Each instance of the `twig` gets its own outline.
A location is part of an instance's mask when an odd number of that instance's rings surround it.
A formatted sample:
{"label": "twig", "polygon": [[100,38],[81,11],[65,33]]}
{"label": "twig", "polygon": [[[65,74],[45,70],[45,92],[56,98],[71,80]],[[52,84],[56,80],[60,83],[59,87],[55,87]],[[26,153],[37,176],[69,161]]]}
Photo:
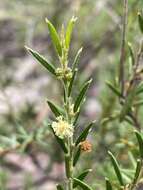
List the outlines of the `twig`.
{"label": "twig", "polygon": [[125,78],[124,74],[125,75],[124,67],[125,59],[125,50],[126,34],[127,23],[128,7],[128,0],[124,0],[124,12],[123,21],[122,36],[121,48],[120,63],[119,76],[119,80],[121,87],[121,92],[123,96],[124,94],[124,90]]}

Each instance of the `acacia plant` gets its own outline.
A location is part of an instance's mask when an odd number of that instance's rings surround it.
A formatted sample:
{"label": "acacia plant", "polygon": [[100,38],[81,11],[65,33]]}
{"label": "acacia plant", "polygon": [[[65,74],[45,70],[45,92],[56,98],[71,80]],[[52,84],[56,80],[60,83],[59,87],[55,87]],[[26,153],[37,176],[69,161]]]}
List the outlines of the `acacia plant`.
{"label": "acacia plant", "polygon": [[[58,106],[48,100],[47,102],[51,110],[55,116],[55,120],[48,123],[48,127],[54,135],[64,154],[65,162],[65,168],[66,178],[65,183],[57,185],[57,190],[65,190],[63,189],[71,190],[75,189],[92,190],[92,187],[86,184],[84,180],[87,175],[91,170],[81,171],[81,175],[75,176],[75,172],[76,165],[79,160],[80,156],[83,151],[89,152],[92,148],[91,143],[86,139],[94,123],[92,122],[80,133],[78,137],[75,135],[78,127],[77,121],[86,96],[86,92],[91,82],[91,79],[85,82],[81,88],[79,93],[75,99],[73,96],[73,87],[78,70],[77,68],[79,59],[82,49],[79,49],[71,65],[69,62],[69,53],[71,37],[73,28],[76,21],[76,17],[72,17],[68,24],[66,30],[63,25],[60,35],[57,32],[55,28],[50,21],[46,19],[51,39],[56,51],[60,66],[57,67],[49,62],[45,58],[35,51],[27,47],[27,49],[36,59],[41,64],[53,75],[53,77],[60,81],[63,88],[63,106]],[[134,127],[139,149],[139,158],[134,160],[134,166],[129,169],[122,169],[119,165],[114,155],[110,151],[108,152],[118,181],[118,183],[115,183],[106,178],[106,190],[118,189],[119,190],[138,190],[142,185],[141,178],[142,180],[143,152],[143,136],[141,132],[141,124],[138,118],[139,108],[143,103],[142,94],[143,90],[142,73],[143,69],[140,65],[141,58],[143,53],[143,43],[141,42],[138,50],[134,51],[131,43],[128,43],[129,60],[128,65],[124,65],[127,63],[126,55],[127,49],[127,38],[126,34],[127,26],[127,15],[128,1],[124,0],[124,9],[122,33],[120,64],[118,77],[116,76],[114,82],[107,82],[108,87],[109,87],[118,99],[118,104],[116,112],[103,120],[102,124],[117,119],[121,122],[127,122]],[[141,32],[143,33],[143,15],[139,11],[138,16],[139,24]]]}
{"label": "acacia plant", "polygon": [[91,170],[82,171],[79,176],[75,176],[74,171],[76,165],[79,160],[80,156],[83,151],[90,152],[92,148],[91,143],[87,139],[88,134],[95,122],[92,122],[80,133],[78,137],[75,133],[78,127],[77,122],[81,109],[85,99],[86,92],[92,80],[90,79],[84,82],[82,87],[80,89],[79,93],[75,99],[73,96],[73,92],[74,88],[73,87],[76,77],[78,70],[77,68],[80,55],[82,51],[82,48],[78,50],[78,51],[74,59],[72,64],[70,66],[69,60],[69,56],[68,56],[70,48],[71,37],[73,28],[77,18],[72,17],[68,23],[67,27],[62,26],[60,36],[58,33],[52,23],[47,19],[46,20],[47,25],[49,30],[50,37],[57,54],[57,57],[59,61],[59,66],[57,67],[52,64],[37,52],[27,47],[26,48],[36,59],[39,63],[43,66],[52,74],[54,78],[60,81],[63,88],[63,95],[62,99],[63,103],[63,106],[57,106],[52,102],[48,100],[47,102],[49,106],[55,117],[55,121],[49,122],[49,127],[54,135],[62,150],[64,154],[65,162],[66,183],[64,185],[58,184],[57,187],[58,190],[65,190],[63,189],[72,190],[78,186],[84,189],[91,190],[91,187],[86,184],[83,180]]}

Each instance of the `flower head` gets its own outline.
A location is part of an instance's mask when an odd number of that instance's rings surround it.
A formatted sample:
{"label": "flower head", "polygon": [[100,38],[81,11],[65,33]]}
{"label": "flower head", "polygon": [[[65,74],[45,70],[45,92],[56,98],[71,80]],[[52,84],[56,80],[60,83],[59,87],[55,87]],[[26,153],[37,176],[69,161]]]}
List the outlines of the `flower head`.
{"label": "flower head", "polygon": [[91,152],[92,150],[92,145],[89,141],[85,140],[86,141],[82,141],[80,144],[80,147],[82,151],[87,152]]}
{"label": "flower head", "polygon": [[57,118],[57,122],[53,122],[52,125],[52,127],[55,133],[55,135],[62,139],[66,137],[72,137],[73,133],[73,126],[66,121],[64,120],[62,116],[60,116]]}

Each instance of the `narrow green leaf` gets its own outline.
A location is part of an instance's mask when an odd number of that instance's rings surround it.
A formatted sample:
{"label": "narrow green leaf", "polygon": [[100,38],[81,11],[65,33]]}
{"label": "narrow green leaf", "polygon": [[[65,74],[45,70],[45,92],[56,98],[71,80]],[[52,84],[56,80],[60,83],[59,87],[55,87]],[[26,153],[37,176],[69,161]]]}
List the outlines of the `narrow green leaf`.
{"label": "narrow green leaf", "polygon": [[119,117],[119,114],[117,113],[112,115],[111,115],[108,117],[101,120],[101,125],[104,125],[108,123],[109,122],[111,122],[115,120]]}
{"label": "narrow green leaf", "polygon": [[95,121],[94,121],[90,123],[82,132],[77,139],[75,144],[76,146],[82,141],[86,140],[87,137],[90,130],[93,126],[95,123]]}
{"label": "narrow green leaf", "polygon": [[137,95],[141,94],[142,92],[143,94],[143,82],[142,82],[138,85],[137,90]]}
{"label": "narrow green leaf", "polygon": [[55,67],[51,64],[41,55],[37,52],[25,46],[26,49],[37,59],[39,63],[45,67],[48,71],[54,75],[56,75],[55,72]]}
{"label": "narrow green leaf", "polygon": [[122,96],[120,91],[116,88],[115,87],[111,82],[107,81],[106,80],[106,84],[110,89],[113,93],[114,93],[119,97],[121,97]]}
{"label": "narrow green leaf", "polygon": [[124,185],[121,173],[120,168],[116,159],[113,154],[112,154],[109,150],[108,153],[110,157],[112,164],[114,168],[114,170],[117,176],[119,182],[121,186],[125,186]]}
{"label": "narrow green leaf", "polygon": [[134,99],[137,91],[137,85],[136,87],[134,83],[132,87],[131,87],[125,100],[125,102],[122,108],[120,116],[120,121],[123,121],[125,117],[129,112],[132,106],[133,102]]}
{"label": "narrow green leaf", "polygon": [[106,190],[112,190],[112,186],[108,178],[105,178],[106,182]]}
{"label": "narrow green leaf", "polygon": [[48,27],[50,34],[53,44],[54,45],[56,50],[57,50],[59,56],[61,57],[62,55],[62,49],[60,41],[60,39],[56,30],[52,23],[46,18],[46,22],[48,25]]}
{"label": "narrow green leaf", "polygon": [[127,115],[126,115],[124,119],[125,119],[125,121],[131,125],[134,125],[134,123],[132,119],[132,118]]}
{"label": "narrow green leaf", "polygon": [[88,185],[82,181],[76,178],[73,178],[73,181],[79,185],[83,190],[92,190],[92,188]]}
{"label": "narrow green leaf", "polygon": [[63,110],[51,102],[49,101],[47,101],[48,104],[51,110],[57,118],[59,116],[62,115],[63,115]]}
{"label": "narrow green leaf", "polygon": [[138,21],[141,32],[143,33],[143,17],[141,13],[139,11],[138,14]]}
{"label": "narrow green leaf", "polygon": [[68,49],[70,45],[71,37],[71,36],[73,29],[74,25],[77,19],[76,17],[72,17],[69,22],[67,27],[65,39],[66,48]]}
{"label": "narrow green leaf", "polygon": [[89,86],[92,81],[92,79],[91,79],[85,83],[82,88],[78,96],[77,97],[77,98],[74,105],[74,112],[77,112],[85,96],[87,90]]}
{"label": "narrow green leaf", "polygon": [[135,58],[133,48],[131,43],[129,42],[128,41],[128,46],[131,59],[132,66],[133,65],[135,64]]}
{"label": "narrow green leaf", "polygon": [[122,171],[122,176],[124,180],[125,184],[130,184],[132,180],[131,180],[130,176],[126,173],[123,173]]}
{"label": "narrow green leaf", "polygon": [[[76,115],[73,123],[73,126],[75,126],[79,118],[80,114],[80,109],[79,111]],[[80,108],[81,110],[81,107]]]}
{"label": "narrow green leaf", "polygon": [[140,157],[143,158],[143,139],[141,135],[138,131],[135,131],[135,134],[138,142],[140,154]]}
{"label": "narrow green leaf", "polygon": [[139,100],[135,102],[134,105],[135,106],[139,106],[143,105],[143,100]]}
{"label": "narrow green leaf", "polygon": [[128,152],[129,160],[130,160],[133,167],[134,168],[136,168],[136,161],[134,157],[132,152],[130,151]]}
{"label": "narrow green leaf", "polygon": [[75,166],[77,163],[80,157],[81,153],[81,148],[79,146],[74,156],[73,162],[73,166]]}
{"label": "narrow green leaf", "polygon": [[[79,179],[81,181],[83,181],[88,174],[88,173],[92,171],[92,169],[88,169],[84,171],[76,178]],[[75,188],[79,185],[75,182],[74,181],[73,188]]]}
{"label": "narrow green leaf", "polygon": [[17,128],[18,134],[20,134],[20,136],[27,137],[29,135],[23,126],[19,125]]}
{"label": "narrow green leaf", "polygon": [[65,153],[66,153],[67,155],[68,151],[66,144],[65,144],[63,139],[61,139],[57,136],[56,136],[54,131],[52,127],[50,125],[51,130],[55,137],[57,142],[60,146],[61,148],[64,152]]}
{"label": "narrow green leaf", "polygon": [[73,75],[68,88],[68,97],[70,97],[73,85],[74,81],[77,71],[76,69],[73,73]]}
{"label": "narrow green leaf", "polygon": [[[2,144],[2,146],[10,148],[10,147],[13,148],[17,146],[18,144],[19,146],[19,143],[16,138],[15,136],[11,137],[3,136],[5,135],[0,135],[0,144]],[[28,137],[27,138],[28,140]]]}
{"label": "narrow green leaf", "polygon": [[20,150],[20,152],[24,152],[27,151],[27,147],[32,143],[34,138],[32,133],[31,135],[30,135],[25,139],[21,145]]}
{"label": "narrow green leaf", "polygon": [[140,174],[142,166],[142,163],[140,159],[138,159],[137,162],[137,164],[134,178],[133,183],[134,184],[136,184]]}
{"label": "narrow green leaf", "polygon": [[[132,179],[135,172],[134,172],[134,169],[121,169],[122,177],[125,179],[124,177],[126,176],[126,179],[128,179],[126,181],[128,181],[127,183],[130,183],[131,182],[131,180]],[[130,182],[129,182],[130,181]]]}
{"label": "narrow green leaf", "polygon": [[64,190],[63,187],[59,184],[55,187],[57,187],[57,190]]}
{"label": "narrow green leaf", "polygon": [[81,54],[83,49],[81,48],[80,48],[77,53],[74,60],[72,67],[72,72],[74,72],[76,68],[79,61],[80,57]]}

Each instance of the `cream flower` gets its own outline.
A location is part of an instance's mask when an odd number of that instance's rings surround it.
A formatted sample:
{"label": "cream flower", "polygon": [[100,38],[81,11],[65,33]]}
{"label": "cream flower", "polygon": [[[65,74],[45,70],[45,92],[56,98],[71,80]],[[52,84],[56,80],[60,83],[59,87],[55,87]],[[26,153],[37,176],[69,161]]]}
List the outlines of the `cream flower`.
{"label": "cream flower", "polygon": [[56,135],[57,136],[62,139],[66,137],[72,137],[73,133],[73,126],[66,121],[62,119],[64,118],[61,116],[57,118],[57,122],[53,122],[52,125],[52,127]]}

